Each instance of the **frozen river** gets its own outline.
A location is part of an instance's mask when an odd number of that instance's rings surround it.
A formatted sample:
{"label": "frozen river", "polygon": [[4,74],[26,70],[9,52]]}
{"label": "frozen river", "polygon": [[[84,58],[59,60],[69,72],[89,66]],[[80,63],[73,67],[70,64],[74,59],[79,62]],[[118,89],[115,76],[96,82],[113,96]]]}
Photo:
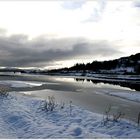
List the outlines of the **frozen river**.
{"label": "frozen river", "polygon": [[[22,94],[26,96],[31,96],[37,98],[41,98],[45,99],[49,96],[53,96],[55,97],[57,102],[63,102],[68,103],[72,100],[72,103],[90,111],[99,113],[104,114],[105,110],[108,106],[112,106],[112,110],[111,113],[119,111],[123,112],[125,115],[124,117],[130,120],[137,121],[137,117],[139,112],[140,112],[140,92],[128,87],[124,87],[117,85],[110,84],[106,82],[106,83],[94,81],[94,79],[90,80],[91,79],[84,79],[76,77],[53,76],[35,75],[1,75],[0,78],[1,83],[0,84],[5,84],[8,86],[10,86],[9,91],[17,91],[17,93]],[[21,85],[23,84],[24,86]]]}

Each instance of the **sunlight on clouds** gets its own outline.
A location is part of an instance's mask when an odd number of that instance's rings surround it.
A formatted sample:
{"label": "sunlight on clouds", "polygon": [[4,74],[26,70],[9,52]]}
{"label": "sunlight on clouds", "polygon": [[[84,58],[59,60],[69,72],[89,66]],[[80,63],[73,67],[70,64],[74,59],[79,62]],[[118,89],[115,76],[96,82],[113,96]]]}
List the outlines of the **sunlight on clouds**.
{"label": "sunlight on clouds", "polygon": [[55,69],[59,68],[70,67],[77,63],[77,62],[80,63],[86,63],[94,61],[90,59],[83,59],[85,60],[78,59],[74,60],[76,59],[74,59],[70,60],[58,61],[53,63],[49,66],[45,67],[47,69]]}

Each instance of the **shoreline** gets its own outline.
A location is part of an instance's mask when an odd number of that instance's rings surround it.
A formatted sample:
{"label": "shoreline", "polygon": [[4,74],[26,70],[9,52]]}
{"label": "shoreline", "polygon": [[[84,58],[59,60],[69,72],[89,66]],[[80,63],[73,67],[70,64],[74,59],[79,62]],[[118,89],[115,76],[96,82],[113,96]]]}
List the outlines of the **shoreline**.
{"label": "shoreline", "polygon": [[[35,80],[40,81],[45,81],[46,83],[46,79],[44,79],[45,75],[47,77],[62,77],[78,79],[85,80],[83,79],[87,80],[91,80],[92,82],[99,83],[106,83],[114,85],[118,85],[124,87],[128,87],[137,91],[140,91],[140,75],[117,75],[101,74],[95,74],[88,76],[90,75],[86,75],[84,76],[80,74],[81,75],[73,74],[64,74],[60,73],[58,74],[56,73],[52,75],[50,74],[19,74],[15,75],[17,74],[12,75],[10,74],[11,75],[5,74],[0,74],[0,80],[5,80],[6,77],[8,77],[8,79],[17,80],[19,78],[26,81],[26,75],[27,77],[31,77],[33,76]],[[41,79],[40,80],[36,78],[38,76],[43,78]],[[51,81],[53,80],[48,79]],[[30,78],[29,80],[31,80]]]}

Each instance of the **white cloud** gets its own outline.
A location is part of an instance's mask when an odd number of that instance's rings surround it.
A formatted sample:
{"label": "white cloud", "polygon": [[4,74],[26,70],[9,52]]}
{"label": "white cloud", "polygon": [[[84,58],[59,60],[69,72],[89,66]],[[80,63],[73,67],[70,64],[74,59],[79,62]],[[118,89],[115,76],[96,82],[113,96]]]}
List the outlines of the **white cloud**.
{"label": "white cloud", "polygon": [[[132,7],[132,1],[109,1],[105,4],[104,0],[96,1],[86,1],[86,2],[82,0],[80,4],[79,8],[75,8],[75,10],[67,10],[62,7],[62,1],[45,1],[38,2],[40,1],[29,2],[25,1],[17,2],[19,1],[11,2],[0,2],[0,27],[7,29],[9,33],[20,33],[27,34],[31,37],[38,36],[42,34],[52,35],[58,37],[77,37],[81,36],[86,38],[95,39],[108,39],[106,40],[124,39],[137,38],[136,34],[140,34],[140,28],[137,26],[140,21],[137,13],[134,7]],[[74,2],[67,1],[73,4],[70,6],[75,7]],[[87,20],[91,22],[82,22]]]}
{"label": "white cloud", "polygon": [[62,7],[68,10],[73,10],[81,8],[86,2],[86,0],[76,0],[72,1],[69,0],[62,2]]}

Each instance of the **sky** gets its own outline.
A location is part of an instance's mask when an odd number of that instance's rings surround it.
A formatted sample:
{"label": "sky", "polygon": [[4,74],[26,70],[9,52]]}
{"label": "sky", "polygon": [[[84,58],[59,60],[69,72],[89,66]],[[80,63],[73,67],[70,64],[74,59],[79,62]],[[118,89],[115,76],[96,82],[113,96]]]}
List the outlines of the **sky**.
{"label": "sky", "polygon": [[72,66],[76,63],[84,63],[91,62],[97,60],[101,61],[106,60],[115,59],[124,56],[128,56],[132,54],[140,53],[140,1],[138,0],[128,1],[130,0],[60,0],[62,1],[57,0],[51,1],[52,0],[32,1],[21,1],[23,0],[16,1],[10,0],[12,1],[0,1],[0,67],[35,67],[51,69],[55,68],[68,67]]}

